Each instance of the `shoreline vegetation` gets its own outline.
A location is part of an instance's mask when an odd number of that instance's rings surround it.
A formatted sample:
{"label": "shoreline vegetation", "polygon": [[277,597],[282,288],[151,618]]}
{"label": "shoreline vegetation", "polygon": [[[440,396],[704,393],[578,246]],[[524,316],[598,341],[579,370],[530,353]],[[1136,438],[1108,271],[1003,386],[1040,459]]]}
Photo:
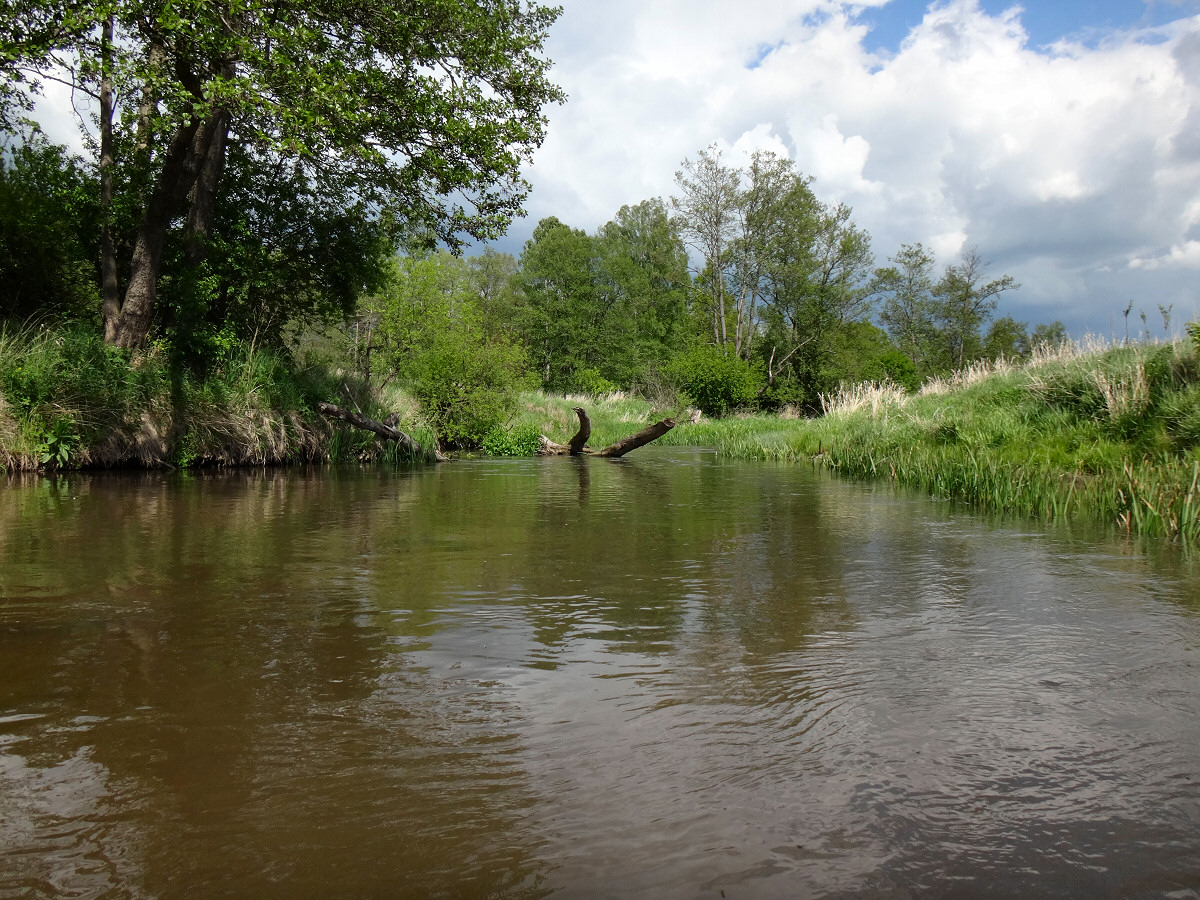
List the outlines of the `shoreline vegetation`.
{"label": "shoreline vegetation", "polygon": [[[1191,343],[1153,344],[1149,316],[1129,302],[1120,346],[1069,342],[1063,321],[1030,324],[999,314],[999,302],[1021,287],[1010,274],[993,275],[981,249],[966,240],[949,263],[916,240],[882,258],[848,205],[819,195],[819,185],[790,158],[761,148],[744,158],[713,144],[679,163],[672,194],[625,205],[591,233],[550,214],[539,221],[517,257],[490,247],[523,212],[529,186],[519,175],[547,134],[547,109],[565,101],[542,50],[560,9],[538,5],[451,5],[427,15],[383,5],[348,30],[307,27],[346,18],[338,4],[282,10],[250,3],[234,21],[211,4],[148,11],[141,4],[38,1],[0,25],[0,471],[11,473],[125,466],[175,467],[437,459],[441,453],[534,455],[545,437],[577,447],[575,405],[588,410],[593,449],[622,441],[659,419],[661,443],[712,446],[730,457],[810,462],[851,478],[878,478],[989,509],[1048,519],[1084,517],[1193,545],[1200,537],[1200,322],[1187,325]],[[52,143],[30,117],[47,82],[66,83],[89,103],[79,149]],[[1173,303],[1158,304],[1164,339],[1172,336]]]}
{"label": "shoreline vegetation", "polygon": [[[530,390],[518,395],[515,416],[479,441],[482,456],[531,456],[543,435],[565,441],[577,424],[573,406],[585,406],[592,420],[591,446],[602,446],[661,416],[675,416],[682,424],[659,439],[665,445],[710,446],[730,458],[812,463],[851,479],[878,479],[984,509],[1047,521],[1092,519],[1128,533],[1195,545],[1200,535],[1200,341],[1111,345],[1090,339],[1041,347],[1022,361],[977,362],[911,391],[886,382],[844,386],[822,398],[823,414],[809,419],[787,406],[775,413],[736,413],[689,423],[689,397],[667,390],[644,398],[622,392],[556,395]],[[397,445],[319,415],[317,405],[332,398],[378,420],[391,416],[432,462],[437,434],[414,398],[394,386],[379,387],[320,361],[294,362],[278,351],[243,349],[217,361],[203,379],[171,367],[163,351],[134,354],[108,347],[89,328],[28,329],[0,333],[0,465],[6,473],[128,466],[175,468],[209,465],[273,465],[290,463],[412,460]]]}

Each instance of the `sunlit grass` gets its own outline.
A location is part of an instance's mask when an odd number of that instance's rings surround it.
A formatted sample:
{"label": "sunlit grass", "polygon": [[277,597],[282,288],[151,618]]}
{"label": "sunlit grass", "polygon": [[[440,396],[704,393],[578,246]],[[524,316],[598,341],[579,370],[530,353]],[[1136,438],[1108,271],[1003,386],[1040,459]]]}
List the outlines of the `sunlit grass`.
{"label": "sunlit grass", "polygon": [[[1029,361],[975,364],[912,395],[887,383],[847,386],[823,399],[826,415],[809,420],[773,415],[738,416],[689,424],[685,410],[672,411],[680,423],[659,444],[709,446],[732,458],[811,462],[852,478],[881,479],[987,509],[1046,520],[1084,518],[1107,522],[1128,533],[1167,537],[1193,544],[1200,540],[1200,361],[1192,343],[1113,346],[1091,337],[1087,341],[1040,349]],[[593,447],[629,434],[634,422],[648,422],[667,413],[635,398],[551,398],[531,393],[524,402],[547,436],[564,442],[576,428],[571,405],[583,405],[593,417]]]}

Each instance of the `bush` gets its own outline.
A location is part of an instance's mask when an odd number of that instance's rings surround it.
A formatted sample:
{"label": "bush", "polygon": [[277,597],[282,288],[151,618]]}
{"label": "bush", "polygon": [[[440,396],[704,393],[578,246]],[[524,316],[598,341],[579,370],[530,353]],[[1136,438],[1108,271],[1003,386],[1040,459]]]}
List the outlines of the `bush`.
{"label": "bush", "polygon": [[674,357],[667,366],[667,371],[674,379],[681,390],[687,393],[704,413],[713,416],[721,416],[736,408],[752,406],[756,403],[763,379],[762,372],[734,354],[726,354],[713,345],[692,350]]}
{"label": "bush", "polygon": [[521,385],[520,376],[524,368],[524,354],[519,347],[500,341],[486,342],[470,330],[456,328],[454,322],[447,322],[440,331],[426,335],[430,343],[412,354],[410,383],[413,394],[421,404],[426,417],[435,430],[440,443],[447,448],[466,449],[477,447],[486,435],[512,415]]}
{"label": "bush", "polygon": [[515,426],[511,430],[497,427],[488,432],[480,443],[480,449],[488,455],[502,457],[526,457],[535,455],[540,447],[540,433],[535,426],[527,424]]}
{"label": "bush", "polygon": [[571,378],[571,383],[574,391],[592,396],[602,396],[614,393],[617,389],[617,385],[605,378],[594,368],[586,368],[575,371]]}

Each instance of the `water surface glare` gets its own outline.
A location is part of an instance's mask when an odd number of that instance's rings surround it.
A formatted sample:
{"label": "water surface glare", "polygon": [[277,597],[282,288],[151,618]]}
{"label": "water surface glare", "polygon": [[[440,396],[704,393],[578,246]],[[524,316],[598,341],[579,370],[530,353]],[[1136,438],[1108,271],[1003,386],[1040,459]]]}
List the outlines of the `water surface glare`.
{"label": "water surface glare", "polygon": [[346,470],[76,475],[0,485],[0,897],[452,897],[677,898],[1027,896],[1200,897],[1200,571],[1168,553],[1151,557],[1100,535],[989,521],[938,502],[831,479],[805,466],[726,462],[707,451],[646,448],[627,460],[462,461],[414,471]]}

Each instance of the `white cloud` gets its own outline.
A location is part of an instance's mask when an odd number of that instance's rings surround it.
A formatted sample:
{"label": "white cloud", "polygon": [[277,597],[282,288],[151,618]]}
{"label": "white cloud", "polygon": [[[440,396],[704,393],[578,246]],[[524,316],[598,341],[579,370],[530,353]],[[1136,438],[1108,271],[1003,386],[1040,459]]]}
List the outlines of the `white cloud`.
{"label": "white cloud", "polygon": [[1178,297],[1181,307],[1195,305],[1189,267],[1200,217],[1200,19],[1182,19],[1151,34],[1125,31],[1088,46],[1061,42],[1047,50],[1030,47],[1016,9],[990,17],[972,0],[936,3],[893,55],[873,54],[863,48],[866,29],[852,17],[866,2],[756,0],[739,4],[666,0],[656,2],[568,0],[549,44],[556,76],[571,95],[567,105],[551,112],[550,135],[531,170],[530,220],[516,227],[507,248],[517,250],[537,219],[548,214],[592,230],[624,204],[671,193],[680,160],[715,142],[737,154],[765,148],[790,157],[816,180],[818,196],[853,205],[857,221],[871,232],[880,262],[903,242],[923,241],[947,264],[962,246],[977,245],[996,273],[1011,272],[1024,287],[1004,303],[1013,314],[1036,317],[1049,310],[1076,328],[1104,328],[1111,308]]}
{"label": "white cloud", "polygon": [[1188,239],[1185,243],[1173,246],[1167,254],[1158,257],[1144,258],[1135,258],[1129,264],[1130,269],[1157,269],[1167,267],[1173,267],[1191,269],[1200,269],[1200,241]]}

